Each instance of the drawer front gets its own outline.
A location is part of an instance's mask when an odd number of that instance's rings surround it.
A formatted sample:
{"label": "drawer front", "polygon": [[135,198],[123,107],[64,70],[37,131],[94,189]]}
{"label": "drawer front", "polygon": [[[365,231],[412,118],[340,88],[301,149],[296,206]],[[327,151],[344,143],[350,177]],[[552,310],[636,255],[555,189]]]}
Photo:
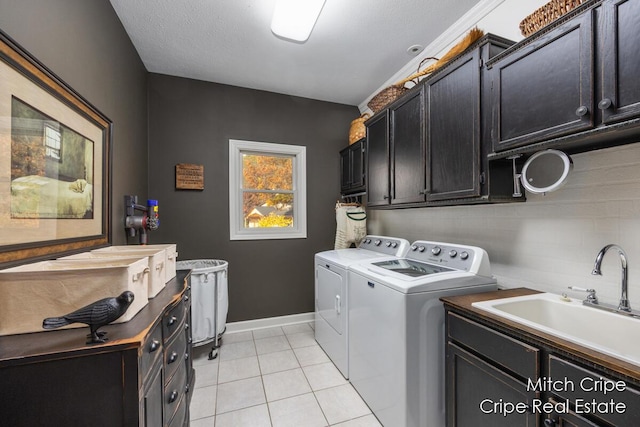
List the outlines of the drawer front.
{"label": "drawer front", "polygon": [[538,378],[540,373],[540,350],[519,341],[452,313],[447,314],[447,332],[450,339],[461,343],[465,346],[503,367],[510,370],[525,380]]}
{"label": "drawer front", "polygon": [[185,424],[187,413],[187,401],[186,397],[183,397],[177,407],[176,412],[168,427],[183,427]]}
{"label": "drawer front", "polygon": [[186,313],[186,308],[189,304],[189,300],[184,298],[187,295],[183,295],[183,297],[180,302],[163,316],[163,335],[165,343],[170,340],[173,334],[178,330],[182,323],[185,317]]}
{"label": "drawer front", "polygon": [[164,408],[165,420],[171,420],[179,406],[180,402],[183,400],[186,393],[186,387],[187,381],[186,370],[183,363],[178,365],[184,368],[176,370],[175,374],[165,387],[164,394]]}
{"label": "drawer front", "polygon": [[145,390],[141,404],[141,425],[144,427],[152,427],[162,425],[163,419],[163,397],[164,389],[162,379],[162,369],[154,369],[154,371],[149,380],[148,379],[149,384],[145,385]]}
{"label": "drawer front", "polygon": [[163,351],[162,329],[158,324],[148,336],[142,347],[142,354],[140,360],[140,366],[142,378],[146,378],[152,365],[156,359]]}
{"label": "drawer front", "polygon": [[[554,388],[554,392],[563,399],[567,399],[573,408],[574,412],[581,416],[597,420],[603,420],[614,425],[623,426],[637,425],[640,418],[640,391],[633,388],[627,383],[554,356],[549,355],[549,371],[547,380],[556,381],[558,386]],[[609,391],[601,391],[608,386]],[[611,389],[616,385],[619,390]]]}
{"label": "drawer front", "polygon": [[[187,353],[187,340],[186,333],[179,333],[175,338],[166,348],[164,354],[165,378],[165,382],[169,381],[179,367],[184,367],[185,356]],[[185,324],[183,321],[183,329]]]}

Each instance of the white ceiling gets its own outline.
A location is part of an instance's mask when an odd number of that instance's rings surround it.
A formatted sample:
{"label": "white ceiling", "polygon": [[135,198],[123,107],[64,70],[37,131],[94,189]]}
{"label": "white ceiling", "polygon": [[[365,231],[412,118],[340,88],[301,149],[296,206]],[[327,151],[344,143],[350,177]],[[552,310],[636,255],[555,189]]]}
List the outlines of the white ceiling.
{"label": "white ceiling", "polygon": [[426,47],[481,0],[327,0],[309,40],[304,43],[289,42],[275,36],[270,32],[270,22],[275,0],[110,0],[148,71],[157,73],[256,89],[351,105],[359,105],[413,58],[406,53],[407,48],[416,43]]}

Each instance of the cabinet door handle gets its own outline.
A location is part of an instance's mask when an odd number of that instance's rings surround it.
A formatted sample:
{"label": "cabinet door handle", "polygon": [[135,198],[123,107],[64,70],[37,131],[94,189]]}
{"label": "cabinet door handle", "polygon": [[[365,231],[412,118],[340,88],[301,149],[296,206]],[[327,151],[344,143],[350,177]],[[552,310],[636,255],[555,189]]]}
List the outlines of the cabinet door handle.
{"label": "cabinet door handle", "polygon": [[149,348],[149,353],[153,353],[154,352],[160,347],[160,343],[159,341],[154,339],[151,343],[151,344]]}
{"label": "cabinet door handle", "polygon": [[168,364],[172,364],[173,363],[177,360],[178,355],[175,351],[171,353],[170,358],[169,356]]}
{"label": "cabinet door handle", "polygon": [[553,427],[557,425],[557,421],[552,418],[548,418],[544,420],[544,425],[547,427]]}
{"label": "cabinet door handle", "polygon": [[384,195],[383,198],[385,200],[387,200],[391,197],[388,195]]}
{"label": "cabinet door handle", "polygon": [[171,317],[168,322],[167,324],[168,326],[172,326],[177,321],[177,317],[175,316],[171,316]]}
{"label": "cabinet door handle", "polygon": [[578,117],[582,117],[588,114],[589,112],[589,111],[588,107],[584,106],[580,106],[576,111],[575,113]]}
{"label": "cabinet door handle", "polygon": [[170,395],[169,398],[168,403],[172,403],[176,401],[178,397],[178,392],[177,390],[173,390]]}
{"label": "cabinet door handle", "polygon": [[598,108],[602,110],[605,110],[610,108],[613,104],[612,100],[608,98],[603,98],[598,104]]}

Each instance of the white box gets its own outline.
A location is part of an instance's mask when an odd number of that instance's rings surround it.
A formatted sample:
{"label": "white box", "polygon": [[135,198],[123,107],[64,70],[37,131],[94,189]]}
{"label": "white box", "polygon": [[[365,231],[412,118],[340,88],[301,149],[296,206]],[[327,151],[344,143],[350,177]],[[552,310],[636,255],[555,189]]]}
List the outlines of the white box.
{"label": "white box", "polygon": [[[176,275],[176,264],[178,256],[177,248],[177,244],[153,244],[149,245],[139,246],[139,248],[161,249],[165,249],[166,256],[165,281],[168,282],[173,279]],[[130,248],[134,246],[113,246],[116,247],[126,247]]]}
{"label": "white box", "polygon": [[[129,321],[143,308],[148,304],[148,289],[149,267],[147,258],[115,258],[111,259],[97,259],[78,261],[66,260],[45,261],[18,266],[0,271],[0,336],[43,331],[42,323],[45,318],[63,316],[103,298],[115,297],[127,290],[134,292],[134,300],[124,315],[113,323],[120,323]],[[82,327],[87,325],[73,324],[64,328]]]}
{"label": "white box", "polygon": [[116,259],[125,257],[130,258],[134,257],[147,259],[150,271],[148,293],[148,298],[153,298],[165,287],[166,281],[165,279],[166,275],[165,269],[166,263],[166,252],[162,249],[134,249],[137,248],[144,248],[144,246],[111,246],[103,248],[97,249],[77,254],[62,258],[59,260],[88,258],[91,259]]}

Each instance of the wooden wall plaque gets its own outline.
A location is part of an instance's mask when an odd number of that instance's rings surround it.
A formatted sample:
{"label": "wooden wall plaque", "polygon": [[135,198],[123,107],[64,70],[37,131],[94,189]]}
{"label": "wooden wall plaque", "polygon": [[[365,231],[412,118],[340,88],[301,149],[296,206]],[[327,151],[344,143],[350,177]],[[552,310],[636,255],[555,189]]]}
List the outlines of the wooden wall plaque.
{"label": "wooden wall plaque", "polygon": [[176,189],[197,190],[204,190],[204,165],[188,164],[176,164]]}

